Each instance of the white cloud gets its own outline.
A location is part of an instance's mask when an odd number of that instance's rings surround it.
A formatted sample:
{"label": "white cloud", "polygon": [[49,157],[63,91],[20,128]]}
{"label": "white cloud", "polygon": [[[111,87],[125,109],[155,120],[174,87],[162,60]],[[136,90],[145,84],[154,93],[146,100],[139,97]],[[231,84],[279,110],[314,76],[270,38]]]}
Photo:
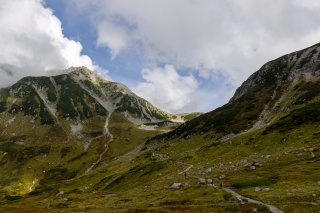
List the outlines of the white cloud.
{"label": "white cloud", "polygon": [[[251,74],[260,68],[263,64],[284,54],[304,48],[320,42],[320,5],[319,0],[192,0],[79,0],[73,0],[73,6],[90,18],[98,33],[98,42],[107,47],[111,51],[113,58],[125,51],[125,55],[137,56],[144,59],[142,67],[160,67],[164,64],[172,64],[177,70],[200,77],[198,91],[190,92],[187,87],[182,87],[192,94],[187,100],[175,103],[173,98],[161,89],[163,85],[167,86],[160,74],[165,75],[167,68],[152,69],[160,78],[147,79],[154,75],[142,73],[146,82],[140,83],[137,88],[140,95],[166,109],[172,111],[179,109],[189,111],[206,108],[212,109],[208,103],[215,107],[224,103],[231,96],[231,92],[238,86]],[[203,78],[205,82],[211,81],[215,90],[208,93],[208,87],[201,85]],[[217,82],[222,79],[226,82],[222,86]],[[164,102],[159,99],[167,97],[168,102]],[[101,27],[104,23],[108,23],[109,27]],[[196,105],[202,100],[201,106]],[[218,85],[224,88],[217,88]]]}
{"label": "white cloud", "polygon": [[179,75],[175,69],[173,65],[166,65],[162,68],[158,67],[151,69],[146,69],[142,70],[142,76],[145,81],[138,84],[134,91],[139,95],[163,109],[169,110],[171,112],[178,112],[184,111],[186,106],[190,104],[192,99],[192,95],[195,91],[198,85],[197,81],[192,75],[184,76]]}
{"label": "white cloud", "polygon": [[[294,0],[223,0],[174,0],[134,0],[74,0],[75,4],[91,17],[99,32],[99,40],[106,40],[105,44],[118,54],[125,50],[142,53],[148,63],[159,64],[173,64],[177,69],[190,68],[198,71],[203,78],[214,78],[218,75],[222,75],[227,78],[229,82],[236,86],[267,61],[287,53],[319,42],[320,26],[319,0],[308,0],[304,1]],[[112,23],[108,33],[103,33],[99,27],[101,23]],[[121,41],[112,42],[115,36]],[[124,43],[122,38],[126,38]],[[140,51],[135,50],[140,47]]]}
{"label": "white cloud", "polygon": [[[78,42],[69,39],[64,36],[62,30],[61,23],[57,17],[53,15],[52,11],[44,6],[43,0],[0,0],[0,44],[1,48],[0,55],[0,62],[1,66],[0,71],[1,76],[5,76],[0,81],[0,87],[8,86],[16,81],[20,78],[29,75],[46,75],[48,70],[55,69],[64,69],[71,66],[86,66],[92,69],[99,69],[99,67],[93,64],[92,60],[86,55],[81,55],[82,45]],[[12,75],[7,74],[12,72]]]}
{"label": "white cloud", "polygon": [[98,35],[97,44],[100,46],[105,46],[109,48],[110,48],[112,57],[114,59],[120,51],[126,47],[127,45],[127,38],[126,33],[124,29],[116,26],[111,23],[105,22],[102,23],[98,25]]}

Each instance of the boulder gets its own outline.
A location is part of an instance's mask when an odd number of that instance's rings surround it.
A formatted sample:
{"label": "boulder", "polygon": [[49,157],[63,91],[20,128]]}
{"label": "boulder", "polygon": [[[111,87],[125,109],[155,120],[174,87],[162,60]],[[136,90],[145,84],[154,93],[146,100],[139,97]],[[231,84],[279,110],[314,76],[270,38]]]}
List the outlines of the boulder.
{"label": "boulder", "polygon": [[207,173],[211,173],[212,172],[212,168],[209,168],[205,169],[203,173],[206,174]]}
{"label": "boulder", "polygon": [[261,191],[261,188],[257,187],[255,188],[255,192],[257,192]]}
{"label": "boulder", "polygon": [[253,165],[248,168],[251,170],[256,170],[256,166],[253,166]]}
{"label": "boulder", "polygon": [[207,184],[211,184],[212,185],[213,184],[213,180],[211,179],[207,179]]}
{"label": "boulder", "polygon": [[310,158],[315,158],[315,155],[312,151],[310,154]]}
{"label": "boulder", "polygon": [[203,178],[199,178],[199,183],[202,184],[206,184],[206,180]]}
{"label": "boulder", "polygon": [[273,156],[269,154],[267,156],[266,154],[264,158],[267,159],[271,158]]}
{"label": "boulder", "polygon": [[225,178],[225,175],[220,175],[219,178],[221,180]]}
{"label": "boulder", "polygon": [[168,188],[173,189],[177,189],[181,188],[182,184],[183,183],[174,183]]}
{"label": "boulder", "polygon": [[253,163],[249,163],[245,165],[245,170],[256,170],[257,167],[261,167],[263,165],[257,162],[251,162]]}
{"label": "boulder", "polygon": [[240,203],[244,202],[242,200],[242,197],[239,195],[235,196],[235,201]]}
{"label": "boulder", "polygon": [[272,189],[269,188],[264,188],[263,191],[268,192]]}

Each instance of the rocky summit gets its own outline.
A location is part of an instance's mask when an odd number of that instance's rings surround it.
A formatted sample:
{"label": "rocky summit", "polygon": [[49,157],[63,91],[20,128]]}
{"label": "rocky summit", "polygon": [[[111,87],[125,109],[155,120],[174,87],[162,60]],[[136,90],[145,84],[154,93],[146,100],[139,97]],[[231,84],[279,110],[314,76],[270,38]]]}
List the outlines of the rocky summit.
{"label": "rocky summit", "polygon": [[59,75],[46,77],[26,77],[9,87],[0,90],[0,212],[271,212],[275,213],[288,212],[318,212],[320,204],[320,143],[320,43],[311,47],[281,57],[265,64],[238,88],[228,103],[206,114],[197,113],[174,115],[163,111],[136,95],[122,84],[105,80],[85,67],[71,68]]}

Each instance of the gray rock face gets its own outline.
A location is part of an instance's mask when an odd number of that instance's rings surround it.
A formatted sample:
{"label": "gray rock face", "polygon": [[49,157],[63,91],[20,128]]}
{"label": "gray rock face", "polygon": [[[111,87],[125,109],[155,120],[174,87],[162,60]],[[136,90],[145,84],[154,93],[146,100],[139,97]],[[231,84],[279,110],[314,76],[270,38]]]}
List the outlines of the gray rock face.
{"label": "gray rock face", "polygon": [[240,98],[244,95],[251,89],[259,85],[264,84],[269,79],[265,77],[272,73],[274,83],[277,85],[285,81],[292,81],[300,74],[304,74],[307,72],[317,75],[319,72],[318,68],[319,62],[319,48],[320,44],[315,45],[310,47],[290,54],[285,55],[275,60],[269,62],[264,65],[256,72],[249,77],[236,91],[234,95],[230,100],[230,103]]}
{"label": "gray rock face", "polygon": [[207,179],[207,184],[212,184],[213,182],[213,180],[211,179]]}

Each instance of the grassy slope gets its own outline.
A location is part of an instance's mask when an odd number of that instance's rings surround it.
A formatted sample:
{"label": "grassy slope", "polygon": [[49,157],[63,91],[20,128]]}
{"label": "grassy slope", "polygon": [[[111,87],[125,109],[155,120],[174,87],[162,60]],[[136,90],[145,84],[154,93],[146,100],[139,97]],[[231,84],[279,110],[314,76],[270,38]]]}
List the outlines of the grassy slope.
{"label": "grassy slope", "polygon": [[[1,208],[9,212],[26,211],[30,207],[30,212],[34,209],[41,211],[55,211],[59,208],[65,212],[93,211],[98,212],[118,210],[129,211],[136,209],[143,211],[183,211],[187,212],[202,211],[250,211],[254,208],[260,208],[263,213],[263,207],[250,204],[241,205],[234,203],[232,198],[221,190],[199,184],[197,179],[190,177],[186,178],[178,173],[184,170],[187,166],[181,162],[194,165],[187,175],[214,179],[215,185],[234,186],[240,194],[275,205],[286,212],[315,212],[320,204],[320,192],[319,151],[320,147],[319,142],[320,128],[317,122],[295,126],[295,128],[282,131],[265,129],[239,135],[227,141],[216,143],[215,137],[208,139],[201,136],[195,136],[190,139],[177,139],[160,145],[153,154],[147,150],[141,153],[133,151],[123,157],[114,158],[106,162],[95,170],[87,177],[79,178],[61,185],[60,190],[70,193],[55,197],[56,192],[48,192],[35,196],[28,196],[17,201],[5,201]],[[263,165],[255,170],[245,170],[245,164],[257,162]],[[166,189],[172,182],[181,182],[184,186],[178,190]],[[254,187],[271,188],[269,192],[260,191],[256,192]],[[211,173],[201,174],[208,167],[214,169]],[[226,179],[220,180],[219,175],[225,175]],[[87,190],[83,190],[82,186],[88,186],[92,184]]]}
{"label": "grassy slope", "polygon": [[[0,210],[7,212],[49,211],[79,212],[84,211],[105,212],[118,210],[132,212],[146,212],[150,211],[171,212],[215,212],[238,211],[251,212],[255,207],[261,212],[268,212],[263,206],[235,203],[233,198],[221,189],[199,184],[196,177],[212,178],[216,186],[234,187],[240,194],[275,205],[286,212],[316,212],[320,203],[319,141],[320,131],[318,111],[320,107],[319,101],[318,80],[307,84],[302,80],[295,87],[284,95],[279,108],[291,106],[291,112],[274,111],[272,115],[280,121],[266,128],[249,132],[244,132],[222,143],[216,140],[222,136],[220,132],[209,130],[206,134],[196,133],[190,137],[178,138],[167,141],[150,141],[141,152],[140,150],[146,137],[156,134],[139,130],[128,123],[123,123],[123,118],[119,113],[112,116],[110,123],[111,133],[115,135],[110,151],[104,156],[104,160],[88,176],[80,176],[98,156],[106,140],[94,141],[87,154],[83,155],[78,140],[71,140],[67,143],[52,143],[52,138],[47,137],[48,126],[38,127],[36,138],[26,131],[32,124],[21,125],[23,118],[18,116],[20,122],[16,122],[1,138],[1,156],[9,150],[14,153],[24,153],[28,156],[28,151],[20,152],[25,147],[17,144],[13,147],[2,146],[12,139],[18,142],[23,137],[28,138],[33,147],[38,147],[33,153],[40,153],[21,165],[0,158],[4,172],[0,173],[1,185],[11,185],[11,190],[5,189],[1,200]],[[88,136],[101,131],[104,121],[102,117],[100,120],[90,121],[85,125],[85,131]],[[46,180],[34,190],[37,194],[33,195],[27,194],[34,176],[33,174]],[[245,170],[245,165],[254,161],[263,165],[255,170]],[[166,188],[175,182],[181,182],[184,186],[176,191]],[[186,169],[189,165],[193,165],[186,178],[178,173]],[[51,145],[50,153],[45,157],[45,150],[39,148],[43,145]],[[66,155],[62,158],[61,150],[66,147],[71,147],[71,152],[65,151]],[[270,191],[255,191],[255,187],[270,188]],[[212,173],[202,174],[204,170],[209,167],[213,169]],[[13,154],[8,156],[17,162],[18,156]],[[19,197],[13,195],[22,195],[23,197],[15,201],[10,201]],[[4,198],[4,194],[9,192],[10,197]],[[56,134],[54,138],[61,138],[61,134]],[[46,173],[42,174],[40,169],[46,169]],[[225,175],[225,179],[219,179],[220,175]],[[57,196],[58,191],[66,193]],[[7,121],[11,118],[0,118]]]}

